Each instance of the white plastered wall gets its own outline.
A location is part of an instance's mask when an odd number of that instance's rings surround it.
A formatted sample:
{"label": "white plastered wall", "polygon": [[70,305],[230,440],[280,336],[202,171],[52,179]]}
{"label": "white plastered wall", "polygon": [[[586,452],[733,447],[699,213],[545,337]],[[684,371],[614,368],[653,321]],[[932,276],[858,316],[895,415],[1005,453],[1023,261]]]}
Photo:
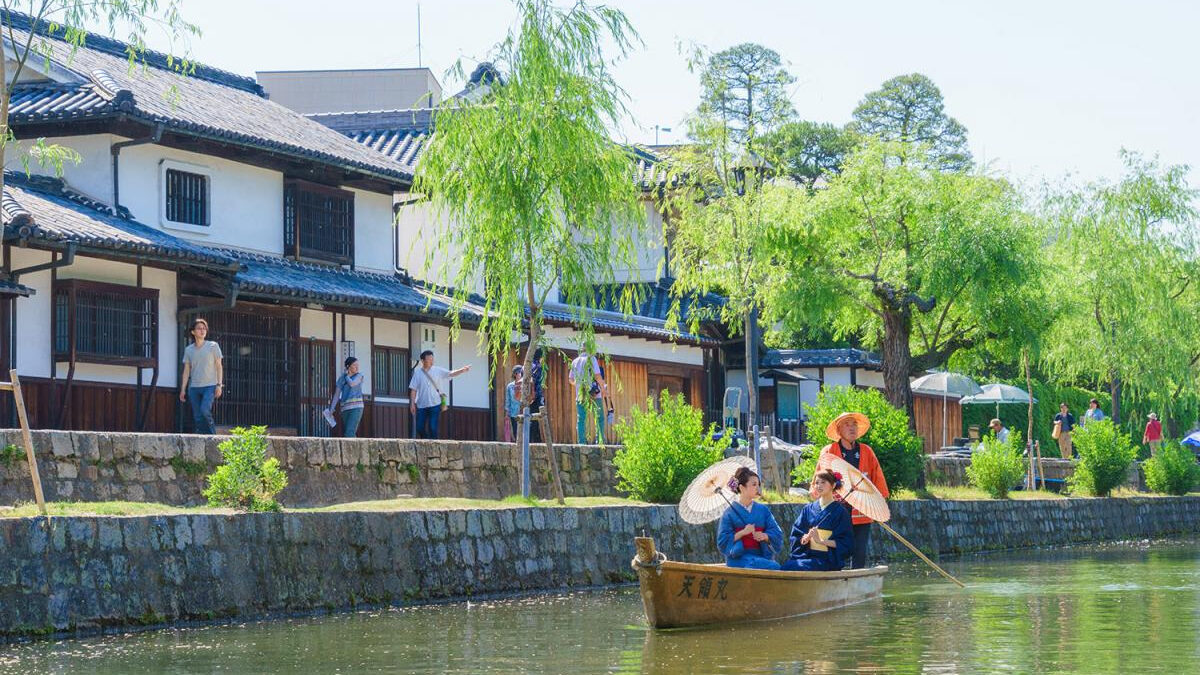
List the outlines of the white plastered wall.
{"label": "white plastered wall", "polygon": [[[344,315],[344,323],[339,315],[339,342],[354,341],[354,355],[360,360],[359,367],[364,376],[363,387],[363,394],[370,395],[372,391],[371,352],[371,321],[369,317],[357,315]],[[335,372],[341,373],[344,360],[341,344],[337,344]]]}
{"label": "white plastered wall", "polygon": [[458,376],[451,381],[451,389],[452,401],[455,406],[477,408],[490,408],[489,366],[486,353],[480,349],[478,332],[469,330],[460,330],[456,340],[450,345],[454,370],[470,364],[471,370]]}
{"label": "white plastered wall", "polygon": [[[47,145],[57,144],[70,148],[80,155],[80,163],[68,162],[62,166],[62,178],[70,188],[88,197],[106,204],[112,204],[112,173],[110,149],[111,143],[120,139],[110,134],[89,135],[44,139]],[[28,157],[28,150],[34,144],[30,141],[21,141],[8,149],[5,155],[5,169],[22,172],[26,169],[21,157]],[[30,173],[55,177],[55,168],[51,166],[41,166],[31,158],[28,165]]]}
{"label": "white plastered wall", "polygon": [[634,234],[635,241],[633,265],[633,269],[614,269],[616,280],[621,282],[636,281],[657,281],[660,275],[660,267],[664,255],[663,232],[663,219],[652,200],[642,200],[646,215],[645,220]]}
{"label": "white plastered wall", "polygon": [[[51,318],[53,303],[51,274],[49,270],[21,276],[21,283],[34,289],[35,295],[17,300],[17,366],[19,373],[33,377],[49,377],[52,336]],[[143,266],[143,287],[159,289],[158,320],[159,387],[175,387],[178,382],[176,319],[176,274],[171,271]],[[136,286],[137,278],[136,265],[81,256],[77,256],[71,266],[56,270],[60,280],[77,279]],[[136,372],[134,368],[85,363],[78,363],[75,372],[76,381],[136,384]],[[49,262],[51,257],[48,252],[14,248],[12,252],[12,264],[14,268]],[[55,376],[66,378],[69,368],[66,363],[58,363]],[[142,382],[148,385],[152,380],[152,372],[146,369],[142,374]]]}
{"label": "white plastered wall", "polygon": [[[174,235],[206,245],[223,246],[276,255],[283,254],[283,175],[278,172],[207,155],[179,150],[154,144],[126,147],[120,154],[120,202],[142,223],[160,228]],[[205,173],[210,177],[210,223],[208,227],[172,226],[162,217],[163,191],[161,179],[164,162],[178,162],[177,168]]]}
{"label": "white plastered wall", "polygon": [[[597,332],[594,336],[598,353],[616,356],[623,356],[667,363],[702,366],[704,362],[702,349],[691,345],[683,345],[601,333]],[[578,350],[580,342],[580,334],[571,328],[549,325],[546,329],[546,340],[551,346],[573,350]]]}
{"label": "white plastered wall", "polygon": [[[390,319],[375,318],[374,322],[375,326],[374,341],[375,346],[403,348],[410,348],[410,332],[412,328],[408,322]],[[375,399],[382,402],[408,402],[406,390],[403,396],[395,397],[379,397]],[[410,359],[416,358],[410,349]],[[406,388],[408,383],[403,383]]]}
{"label": "white plastered wall", "polygon": [[856,373],[856,384],[859,386],[864,386],[883,389],[885,385],[882,372],[863,369],[859,368]]}
{"label": "white plastered wall", "polygon": [[394,268],[394,224],[392,207],[393,199],[391,195],[357,190],[351,190],[354,194],[355,245],[355,268],[364,270],[390,274]]}
{"label": "white plastered wall", "polygon": [[[447,251],[437,251],[434,242],[440,230],[439,216],[427,201],[399,206],[395,219],[395,261],[398,267],[405,270],[414,277],[442,285],[452,285],[459,269],[459,256]],[[471,284],[471,291],[482,292],[482,279],[474,279]]]}

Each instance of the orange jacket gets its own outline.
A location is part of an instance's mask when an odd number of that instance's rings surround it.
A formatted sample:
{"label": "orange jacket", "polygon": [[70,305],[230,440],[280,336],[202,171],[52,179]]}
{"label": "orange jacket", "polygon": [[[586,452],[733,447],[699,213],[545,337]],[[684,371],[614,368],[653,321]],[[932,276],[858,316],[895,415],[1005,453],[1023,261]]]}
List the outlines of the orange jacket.
{"label": "orange jacket", "polygon": [[[859,469],[875,486],[886,499],[889,495],[889,490],[881,467],[875,454],[869,446],[859,442]],[[835,442],[824,447],[818,460],[816,471],[828,470],[830,462],[825,460],[826,455],[842,458],[840,443]],[[856,509],[851,508],[852,524],[857,525],[873,522],[870,518],[862,514]],[[816,495],[810,490],[810,495],[816,499]]]}

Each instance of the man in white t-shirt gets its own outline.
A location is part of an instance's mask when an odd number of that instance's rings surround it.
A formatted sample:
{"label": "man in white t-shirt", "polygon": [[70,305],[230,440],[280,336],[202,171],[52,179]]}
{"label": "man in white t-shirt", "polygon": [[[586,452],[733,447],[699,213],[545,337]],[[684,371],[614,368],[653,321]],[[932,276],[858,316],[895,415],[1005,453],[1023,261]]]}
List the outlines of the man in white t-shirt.
{"label": "man in white t-shirt", "polygon": [[438,438],[440,413],[443,407],[448,405],[448,380],[470,370],[470,365],[451,371],[434,365],[433,351],[426,350],[421,353],[418,367],[414,369],[409,385],[410,410],[415,417],[414,424],[416,435],[420,438]]}
{"label": "man in white t-shirt", "polygon": [[586,431],[588,411],[592,411],[595,416],[598,441],[604,443],[605,415],[603,402],[608,392],[603,370],[597,358],[584,350],[572,361],[568,374],[569,383],[574,387],[577,406],[577,442],[581,444],[589,443]]}

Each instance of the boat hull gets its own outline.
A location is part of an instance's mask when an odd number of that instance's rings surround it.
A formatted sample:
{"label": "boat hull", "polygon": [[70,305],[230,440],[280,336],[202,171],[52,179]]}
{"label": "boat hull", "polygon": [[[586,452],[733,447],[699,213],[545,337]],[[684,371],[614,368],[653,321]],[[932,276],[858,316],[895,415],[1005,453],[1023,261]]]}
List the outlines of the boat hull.
{"label": "boat hull", "polygon": [[653,541],[646,538],[637,538],[638,555],[633,561],[647,618],[651,626],[658,628],[674,628],[722,623],[776,619],[830,610],[880,597],[886,567],[828,572],[787,572],[732,568],[725,566],[668,561],[654,550]]}

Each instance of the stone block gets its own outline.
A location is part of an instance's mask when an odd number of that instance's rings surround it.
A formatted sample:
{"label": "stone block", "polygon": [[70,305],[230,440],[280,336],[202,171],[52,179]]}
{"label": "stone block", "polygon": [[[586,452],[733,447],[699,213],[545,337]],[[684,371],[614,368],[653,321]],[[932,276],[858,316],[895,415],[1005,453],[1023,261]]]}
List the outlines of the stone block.
{"label": "stone block", "polygon": [[75,455],[75,450],[73,441],[70,432],[62,432],[56,431],[49,434],[51,453],[54,457],[70,457]]}
{"label": "stone block", "polygon": [[297,442],[303,443],[307,459],[307,463],[311,466],[322,466],[325,462],[325,448],[319,439],[297,439]]}
{"label": "stone block", "polygon": [[69,480],[77,478],[78,474],[78,465],[75,461],[68,460],[64,461],[59,461],[54,464],[57,478],[61,480]]}
{"label": "stone block", "polygon": [[205,449],[205,438],[192,435],[178,435],[178,441],[179,451],[183,460],[196,463],[207,461]]}
{"label": "stone block", "polygon": [[91,433],[76,433],[71,436],[75,447],[75,455],[78,456],[83,463],[94,462],[99,459],[99,455],[97,434]]}
{"label": "stone block", "polygon": [[157,479],[166,482],[174,481],[176,478],[176,473],[172,466],[168,465],[167,466],[159,467],[157,473]]}

